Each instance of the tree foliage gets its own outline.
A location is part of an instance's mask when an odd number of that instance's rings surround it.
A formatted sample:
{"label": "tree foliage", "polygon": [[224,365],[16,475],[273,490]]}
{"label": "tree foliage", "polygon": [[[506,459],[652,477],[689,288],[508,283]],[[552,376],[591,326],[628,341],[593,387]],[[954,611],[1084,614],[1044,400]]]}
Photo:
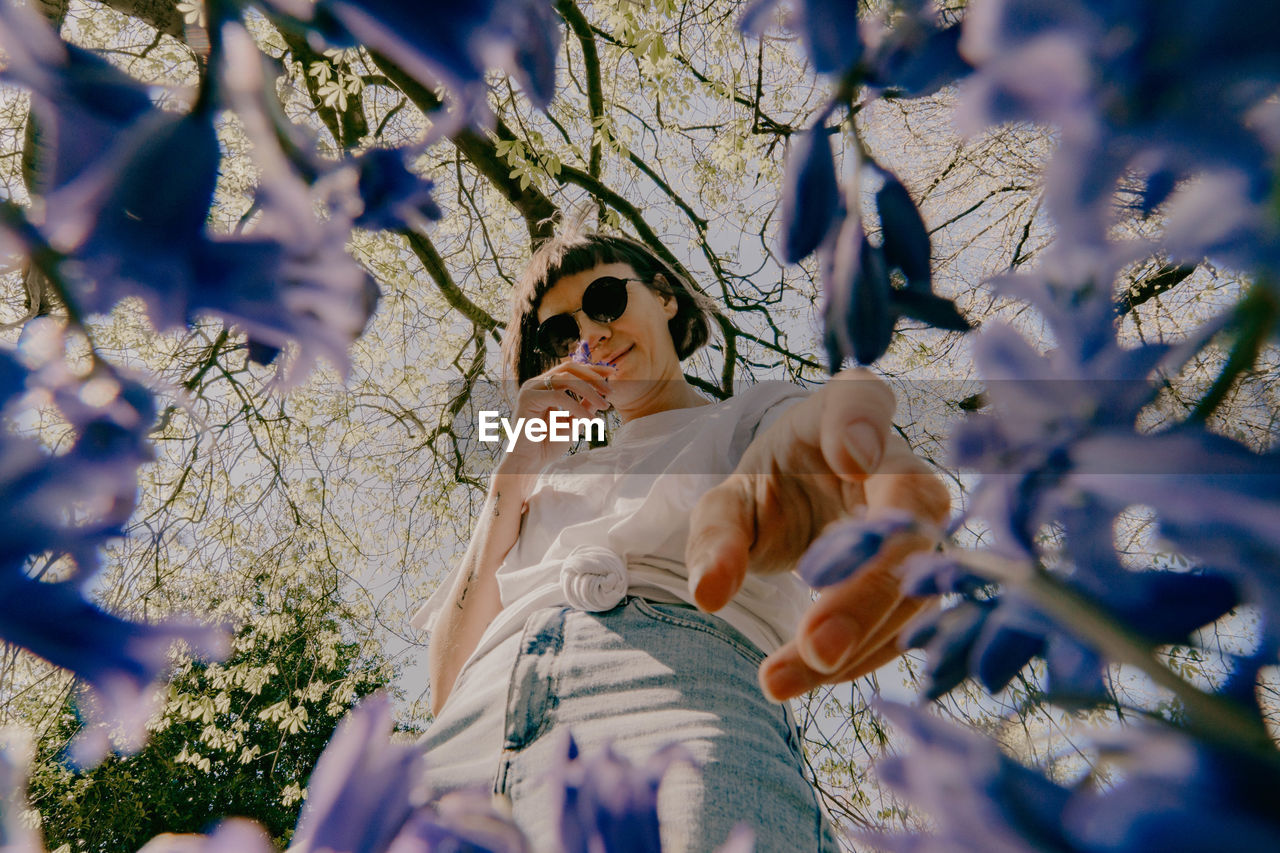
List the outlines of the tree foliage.
{"label": "tree foliage", "polygon": [[[174,670],[145,748],[131,756],[112,756],[92,769],[76,770],[64,763],[61,753],[82,724],[72,701],[64,705],[38,745],[35,773],[29,784],[30,803],[40,813],[47,846],[75,851],[132,851],[162,832],[200,832],[227,816],[249,817],[261,824],[281,847],[287,846],[297,820],[309,776],[339,721],[359,699],[386,685],[393,675],[388,665],[346,638],[341,614],[331,597],[296,585],[280,594],[259,593],[253,604],[257,617],[245,622],[235,636],[233,653],[225,662],[208,664],[185,659]],[[259,578],[269,590],[269,578]]]}

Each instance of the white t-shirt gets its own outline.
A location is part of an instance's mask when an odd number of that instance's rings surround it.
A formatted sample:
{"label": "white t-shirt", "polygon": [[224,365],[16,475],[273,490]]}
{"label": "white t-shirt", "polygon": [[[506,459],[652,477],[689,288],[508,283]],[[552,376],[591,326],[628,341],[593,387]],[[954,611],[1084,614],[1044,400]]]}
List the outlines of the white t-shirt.
{"label": "white t-shirt", "polygon": [[[692,603],[684,560],[691,511],[701,495],[732,473],[748,444],[789,406],[808,394],[803,388],[784,382],[765,382],[716,404],[664,411],[629,421],[615,432],[609,445],[564,457],[543,468],[527,501],[519,537],[496,573],[503,608],[482,637],[472,659],[481,656],[523,627],[529,615],[543,607],[568,605],[591,612],[609,610],[629,594],[660,601]],[[808,585],[789,572],[770,576],[748,575],[740,592],[718,614],[769,654],[791,637],[800,616],[811,602]],[[410,621],[415,628],[432,628],[452,584],[442,583]]]}

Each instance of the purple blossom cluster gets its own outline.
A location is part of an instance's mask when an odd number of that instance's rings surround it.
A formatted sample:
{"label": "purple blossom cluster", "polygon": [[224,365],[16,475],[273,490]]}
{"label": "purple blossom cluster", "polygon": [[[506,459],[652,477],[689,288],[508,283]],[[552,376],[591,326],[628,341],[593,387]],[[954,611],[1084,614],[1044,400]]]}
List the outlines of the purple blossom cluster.
{"label": "purple blossom cluster", "polygon": [[[673,762],[684,759],[678,750],[665,750],[638,767],[607,748],[593,755],[580,755],[570,740],[563,760],[547,770],[544,783],[558,793],[558,838],[528,839],[490,792],[457,790],[427,802],[422,795],[431,769],[419,745],[394,740],[390,701],[384,693],[364,699],[340,724],[310,777],[306,802],[288,850],[298,853],[529,853],[535,850],[559,853],[646,853],[660,850],[657,792],[664,773]],[[207,835],[158,836],[139,853],[271,853],[275,850],[264,831],[252,821],[227,820]],[[750,832],[739,827],[715,853],[751,853],[754,847]],[[0,750],[0,798],[22,780],[17,772],[10,783],[8,755]],[[17,853],[38,853],[28,834],[3,848]],[[0,823],[0,841],[5,841],[4,826]]]}
{"label": "purple blossom cluster", "polygon": [[[818,251],[826,293],[826,335],[833,369],[847,356],[868,364],[886,352],[898,313],[944,328],[963,328],[928,292],[929,242],[918,211],[894,177],[874,163],[883,185],[874,198],[883,234],[874,248],[854,222],[858,186],[838,187],[826,120],[852,93],[928,94],[941,81],[958,85],[957,123],[969,133],[1012,120],[1051,125],[1057,141],[1042,187],[1056,240],[1036,270],[990,281],[995,292],[1034,307],[1056,344],[1044,352],[1007,324],[989,323],[971,337],[974,364],[986,384],[986,409],[966,416],[951,434],[951,463],[980,475],[955,529],[974,521],[991,532],[989,547],[915,556],[903,570],[906,593],[947,597],[947,607],[925,613],[903,637],[907,645],[924,650],[929,681],[924,699],[937,699],[972,677],[991,693],[1001,691],[1035,657],[1045,661],[1047,699],[1066,708],[1120,707],[1106,680],[1110,664],[1138,666],[1175,696],[1179,713],[1098,735],[1094,746],[1119,774],[1109,785],[1091,777],[1066,788],[1004,756],[992,741],[937,720],[925,707],[882,706],[883,714],[917,742],[915,750],[880,763],[881,779],[931,814],[937,832],[923,836],[867,836],[876,846],[894,850],[1183,850],[1275,848],[1280,842],[1280,821],[1261,792],[1276,783],[1280,753],[1267,730],[1258,693],[1260,669],[1277,663],[1280,635],[1280,451],[1251,448],[1210,429],[1211,395],[1188,417],[1155,432],[1142,426],[1141,413],[1157,400],[1163,377],[1174,375],[1223,330],[1256,347],[1273,335],[1277,304],[1275,171],[1280,159],[1280,54],[1268,34],[1276,11],[1240,4],[1003,0],[974,3],[961,22],[943,26],[925,2],[891,3],[893,26],[854,14],[855,5],[796,0],[787,23],[801,35],[815,70],[838,78],[838,93],[811,129],[794,139],[782,203],[781,247],[788,262]],[[1121,342],[1112,283],[1124,265],[1151,255],[1234,266],[1255,282],[1247,295],[1178,344]],[[1262,615],[1252,651],[1226,655],[1229,677],[1213,690],[1186,682],[1156,661],[1161,646],[1197,644],[1197,632],[1246,603]],[[829,531],[806,556],[800,569],[815,586],[836,583],[857,570],[903,524],[856,522]],[[1136,505],[1153,514],[1161,539],[1195,566],[1184,571],[1126,566],[1113,545],[1117,518]],[[1162,226],[1157,237],[1127,241],[1114,237],[1122,218],[1155,216]],[[924,295],[932,317],[894,307],[904,294]],[[754,5],[743,26],[759,31],[768,0]],[[901,276],[896,290],[873,284],[895,265]],[[1231,383],[1230,363],[1213,387]]]}
{"label": "purple blossom cluster", "polygon": [[[561,35],[549,1],[513,0],[468,4],[429,17],[401,4],[369,2],[269,3],[260,6],[228,0],[207,2],[209,49],[188,108],[161,107],[148,87],[92,52],[66,43],[32,7],[4,1],[0,5],[1,81],[27,90],[39,137],[27,204],[0,198],[0,248],[23,257],[65,310],[65,323],[38,317],[26,323],[18,352],[0,352],[0,637],[74,673],[88,689],[82,708],[89,723],[69,755],[80,764],[94,764],[112,747],[129,750],[140,746],[154,699],[151,687],[164,674],[173,642],[213,658],[225,653],[226,629],[179,618],[151,625],[105,611],[89,595],[106,542],[121,535],[138,498],[138,468],[152,458],[148,435],[156,420],[156,399],[145,378],[129,375],[97,356],[88,321],[130,296],[140,300],[156,330],[182,329],[199,318],[217,318],[243,337],[249,360],[277,366],[277,383],[286,386],[303,379],[320,357],[343,369],[350,344],[361,334],[377,306],[379,290],[370,274],[344,251],[353,229],[411,229],[442,216],[427,182],[411,169],[426,142],[399,150],[372,149],[337,159],[322,158],[310,134],[289,123],[240,16],[261,13],[322,49],[358,44],[397,63],[426,86],[448,88],[454,107],[433,129],[434,139],[451,130],[448,122],[484,120],[484,72],[495,65],[516,73],[535,102],[545,106],[554,87],[555,56]],[[237,114],[248,134],[262,175],[245,227],[225,234],[210,228],[209,216],[223,157],[217,126],[226,110]],[[56,453],[19,429],[38,411],[56,410],[71,434]],[[66,342],[73,335],[90,340],[90,369],[70,368]]]}

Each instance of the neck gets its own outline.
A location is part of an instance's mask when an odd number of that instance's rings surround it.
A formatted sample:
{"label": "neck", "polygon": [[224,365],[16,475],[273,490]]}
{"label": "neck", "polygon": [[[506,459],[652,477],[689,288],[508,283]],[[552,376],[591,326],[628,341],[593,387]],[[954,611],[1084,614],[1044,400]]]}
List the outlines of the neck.
{"label": "neck", "polygon": [[664,411],[705,405],[709,403],[681,375],[677,378],[660,380],[644,384],[643,390],[634,398],[622,404],[615,403],[615,407],[621,420],[625,423],[631,420]]}

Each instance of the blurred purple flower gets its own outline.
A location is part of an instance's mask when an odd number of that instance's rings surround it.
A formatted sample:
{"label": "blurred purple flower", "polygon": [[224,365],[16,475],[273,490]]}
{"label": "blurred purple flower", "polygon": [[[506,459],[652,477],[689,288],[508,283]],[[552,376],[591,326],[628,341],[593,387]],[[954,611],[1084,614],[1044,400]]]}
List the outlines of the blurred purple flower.
{"label": "blurred purple flower", "polygon": [[1191,739],[1181,732],[1148,725],[1096,736],[1104,758],[1117,767],[1120,780],[1112,790],[1084,788],[1074,794],[1063,813],[1064,830],[1079,849],[1098,851],[1160,850],[1175,853],[1223,849],[1225,838],[1235,850],[1271,850],[1280,845],[1280,819],[1274,807],[1273,793],[1280,784],[1280,765],[1274,751],[1246,752],[1230,747]]}
{"label": "blurred purple flower", "polygon": [[908,752],[879,761],[876,768],[882,781],[924,809],[936,825],[936,835],[922,836],[859,833],[859,837],[883,850],[1077,851],[1081,853],[1125,853],[1142,850],[1159,850],[1174,853],[1223,849],[1224,838],[1234,850],[1269,850],[1280,844],[1280,828],[1271,793],[1280,782],[1280,769],[1272,752],[1252,753],[1192,740],[1177,730],[1137,724],[1094,736],[1104,763],[1114,766],[1113,783],[1104,788],[1087,777],[1072,788],[1061,787],[1004,755],[992,740],[932,716],[926,710],[880,702],[876,708],[916,742]]}
{"label": "blurred purple flower", "polygon": [[366,698],[344,718],[318,761],[308,783],[307,798],[291,845],[309,851],[331,850],[346,853],[382,853],[406,825],[414,811],[417,788],[423,777],[423,752],[413,744],[390,742],[392,726],[390,699],[383,693]]}
{"label": "blurred purple flower", "polygon": [[570,739],[568,743],[568,759],[555,783],[563,786],[560,826],[560,841],[562,853],[613,853],[661,849],[657,808],[657,793],[662,776],[671,762],[685,758],[682,749],[670,748],[659,751],[643,766],[636,767],[607,747],[588,757],[580,757],[575,743]]}
{"label": "blurred purple flower", "polygon": [[[55,403],[75,436],[67,450],[53,455],[32,438],[0,430],[0,637],[74,673],[91,688],[88,715],[92,722],[71,746],[71,758],[79,764],[96,763],[108,750],[107,726],[120,726],[125,750],[139,748],[151,709],[150,687],[165,669],[170,644],[184,639],[197,654],[221,654],[225,638],[221,630],[177,619],[154,625],[133,622],[105,612],[86,598],[84,590],[98,570],[102,547],[109,538],[119,536],[138,499],[137,469],[153,456],[146,435],[155,418],[154,401],[146,388],[101,364],[87,377],[68,369],[62,325],[49,317],[27,322],[19,342],[25,365],[0,352],[0,385],[21,386]],[[75,574],[54,583],[30,577],[24,568],[33,554],[72,557]]]}
{"label": "blurred purple flower", "polygon": [[[107,312],[125,295],[143,298],[153,322],[163,330],[185,325],[199,314],[212,313],[242,328],[253,342],[252,356],[267,362],[291,340],[300,344],[299,358],[291,365],[291,377],[305,376],[318,355],[345,369],[349,344],[363,330],[376,305],[378,292],[370,277],[344,250],[352,221],[345,212],[355,206],[347,199],[325,219],[316,218],[311,191],[280,153],[278,136],[269,130],[261,89],[241,99],[236,106],[252,105],[260,115],[254,129],[255,157],[276,159],[263,172],[261,213],[251,236],[211,236],[205,225],[221,158],[208,98],[201,98],[192,112],[182,116],[151,109],[120,132],[112,148],[46,197],[45,231],[51,244],[67,256],[60,270],[73,281],[73,296],[82,312]],[[239,84],[249,89],[262,80],[248,72],[245,55],[237,55]],[[415,201],[424,210],[426,201],[401,197],[381,200],[393,204]],[[252,63],[261,64],[254,49]]]}
{"label": "blurred purple flower", "polygon": [[925,851],[966,850],[987,853],[1041,853],[1074,850],[1060,827],[1062,813],[1072,793],[1004,755],[991,739],[932,716],[927,710],[879,701],[874,707],[915,742],[906,753],[882,759],[876,763],[877,775],[888,788],[905,796],[931,816],[937,831],[926,836],[858,831],[855,836],[878,849],[906,853]]}
{"label": "blurred purple flower", "polygon": [[80,767],[98,763],[110,749],[109,729],[118,732],[118,745],[128,753],[140,748],[146,738],[145,723],[157,709],[150,691],[167,666],[169,649],[175,641],[185,641],[198,656],[219,657],[226,653],[226,634],[217,628],[177,619],[155,624],[134,623],[106,613],[85,599],[77,581],[43,582],[26,577],[19,564],[8,562],[0,566],[0,638],[23,647],[55,665],[70,670],[93,691],[86,709],[90,722],[68,749],[69,759]]}
{"label": "blurred purple flower", "polygon": [[815,70],[820,73],[842,73],[855,65],[862,56],[863,46],[858,24],[858,3],[847,0],[798,0],[799,28],[803,36],[807,52]]}
{"label": "blurred purple flower", "polygon": [[10,401],[24,391],[26,383],[27,372],[18,361],[4,351],[0,351],[0,414],[2,414]]}
{"label": "blurred purple flower", "polygon": [[1139,411],[1154,397],[1156,389],[1147,378],[1171,353],[1170,348],[1151,344],[1125,351],[1116,344],[1111,327],[1112,305],[1100,292],[1078,297],[1069,290],[1053,290],[1019,278],[1001,281],[1001,292],[1028,300],[1047,317],[1060,345],[1042,356],[1010,327],[989,323],[973,341],[974,362],[986,385],[992,411],[971,415],[958,425],[951,436],[952,463],[977,470],[984,475],[976,487],[970,511],[994,525],[1002,543],[1033,553],[1035,532],[1077,493],[1066,480],[1073,464],[1075,443],[1094,436],[1133,435]]}
{"label": "blurred purple flower", "polygon": [[[787,18],[787,27],[801,35],[808,56],[817,72],[853,76],[860,82],[891,91],[896,97],[924,97],[966,75],[972,68],[959,51],[960,25],[941,26],[932,3],[908,0],[892,3],[889,8],[859,21],[857,3],[846,0],[797,0]],[[755,0],[742,15],[740,27],[746,34],[760,36],[780,0]]]}
{"label": "blurred purple flower", "polygon": [[[150,454],[140,435],[150,421],[125,426],[105,415],[78,424],[70,415],[80,435],[67,453],[50,457],[34,441],[14,435],[0,436],[0,587],[0,636],[83,678],[92,691],[88,712],[91,723],[71,746],[70,758],[81,766],[96,763],[109,750],[107,727],[118,727],[124,732],[120,744],[127,752],[139,748],[145,736],[144,724],[153,710],[148,690],[166,667],[168,649],[175,640],[186,640],[196,654],[216,656],[223,654],[223,631],[178,620],[152,625],[131,622],[105,612],[84,597],[84,586],[97,570],[101,547],[108,538],[119,536],[137,500],[136,469]],[[29,555],[47,552],[70,554],[78,571],[72,579],[49,583],[28,577],[22,568]]]}
{"label": "blurred purple flower", "polygon": [[123,526],[137,503],[137,469],[153,457],[145,435],[156,415],[149,391],[101,366],[90,378],[63,373],[61,333],[54,320],[28,322],[22,340],[24,348],[38,339],[57,348],[54,359],[28,375],[27,384],[53,400],[74,432],[74,439],[67,451],[53,456],[34,440],[8,431],[0,432],[0,562],[19,565],[30,555],[51,551],[70,555],[76,561],[82,583],[97,571],[100,545],[109,537],[122,535]]}
{"label": "blurred purple flower", "polygon": [[460,103],[452,119],[441,112],[432,116],[440,124],[432,130],[435,137],[450,135],[466,124],[487,121],[485,71],[495,66],[515,75],[534,105],[545,110],[554,94],[556,61],[561,37],[560,22],[549,0],[496,0],[420,8],[386,0],[321,0],[313,6],[296,0],[272,0],[271,5],[306,25],[324,42],[343,47],[359,44],[387,58],[428,87],[446,86]]}
{"label": "blurred purple flower", "polygon": [[0,4],[0,43],[7,55],[8,64],[1,75],[31,90],[38,132],[36,185],[29,188],[36,193],[47,193],[68,183],[112,147],[119,135],[153,107],[145,86],[90,52],[64,42],[35,10],[6,3]]}
{"label": "blurred purple flower", "polygon": [[447,794],[414,814],[388,848],[388,853],[527,853],[531,848],[525,837],[508,816],[502,814],[494,807],[493,796],[479,791],[461,791]]}
{"label": "blurred purple flower", "polygon": [[[1204,325],[1190,342],[1177,346],[1147,345],[1125,350],[1115,341],[1108,288],[1093,286],[1076,290],[1019,276],[1000,283],[1001,292],[1028,300],[1050,323],[1059,347],[1041,356],[1010,328],[989,325],[974,341],[974,359],[987,385],[993,411],[968,417],[952,432],[953,461],[982,472],[969,511],[992,524],[1002,544],[1034,554],[1036,530],[1090,501],[1105,521],[1134,503],[1154,509],[1164,536],[1208,565],[1232,575],[1247,598],[1280,605],[1280,594],[1274,593],[1275,559],[1280,543],[1272,520],[1280,509],[1280,453],[1258,454],[1193,422],[1158,433],[1140,433],[1137,427],[1140,412],[1155,396],[1158,387],[1148,377],[1158,368],[1176,368],[1220,326],[1220,320]],[[1066,548],[1082,571],[1109,566],[1099,551],[1088,551],[1090,540],[1110,543],[1111,531],[1099,529],[1068,537]],[[1280,627],[1269,623],[1267,630],[1280,639]]]}
{"label": "blurred purple flower", "polygon": [[123,296],[137,295],[146,302],[152,320],[161,330],[183,325],[192,317],[192,298],[198,298],[192,257],[205,242],[205,224],[218,172],[220,154],[211,111],[177,115],[155,110],[122,133],[115,147],[73,181],[48,195],[45,230],[52,245],[70,255],[80,287],[76,290],[81,311],[108,313]]}
{"label": "blurred purple flower", "polygon": [[829,525],[803,554],[795,570],[810,586],[817,588],[829,586],[850,577],[863,565],[878,554],[887,540],[896,535],[917,530],[920,525],[913,515],[899,511],[891,511],[875,519],[850,518]]}
{"label": "blurred purple flower", "polygon": [[427,220],[439,220],[443,213],[430,196],[434,183],[420,177],[407,167],[415,149],[373,149],[355,158],[352,164],[358,176],[358,193],[363,203],[363,209],[353,222],[354,226],[373,230],[418,228]]}
{"label": "blurred purple flower", "polygon": [[[967,84],[960,116],[970,132],[992,123],[1028,120],[1056,125],[1061,142],[1046,175],[1046,202],[1063,239],[1086,242],[1105,239],[1114,212],[1110,202],[1118,181],[1130,168],[1152,176],[1148,189],[1152,198],[1166,197],[1178,180],[1208,170],[1231,171],[1245,179],[1244,207],[1258,210],[1272,187],[1276,145],[1264,134],[1254,111],[1280,86],[1280,59],[1273,41],[1261,35],[1280,22],[1276,10],[1238,2],[1158,4],[1150,0],[1113,4],[1075,0],[1051,3],[1040,0],[996,0],[975,7],[965,20],[960,52],[978,68]],[[1184,230],[1211,233],[1220,228],[1216,220],[1181,216]],[[1276,260],[1267,243],[1254,240],[1252,259]],[[1174,254],[1185,258],[1184,247],[1167,241]],[[1171,217],[1181,201],[1171,199]]]}
{"label": "blurred purple flower", "polygon": [[275,853],[275,849],[264,829],[255,822],[239,817],[221,821],[211,835],[199,835],[166,833],[153,838],[140,848],[136,853]]}
{"label": "blurred purple flower", "polygon": [[891,27],[885,29],[869,50],[864,63],[867,67],[866,79],[869,84],[892,91],[895,95],[909,97],[925,97],[933,94],[943,87],[957,82],[971,71],[972,67],[958,51],[962,25],[956,23],[942,28],[930,17],[897,18]]}
{"label": "blurred purple flower", "polygon": [[[817,73],[843,73],[851,69],[862,56],[863,44],[859,31],[858,4],[847,0],[796,0],[788,17],[788,27],[802,36],[810,61]],[[741,19],[741,29],[751,35],[760,35],[769,15],[778,6],[779,0],[755,0],[744,12]]]}
{"label": "blurred purple flower", "polygon": [[839,224],[841,202],[829,135],[824,123],[827,113],[823,112],[810,127],[792,136],[785,170],[786,178],[781,196],[780,227],[782,256],[787,263],[797,263],[818,248],[832,228]]}

